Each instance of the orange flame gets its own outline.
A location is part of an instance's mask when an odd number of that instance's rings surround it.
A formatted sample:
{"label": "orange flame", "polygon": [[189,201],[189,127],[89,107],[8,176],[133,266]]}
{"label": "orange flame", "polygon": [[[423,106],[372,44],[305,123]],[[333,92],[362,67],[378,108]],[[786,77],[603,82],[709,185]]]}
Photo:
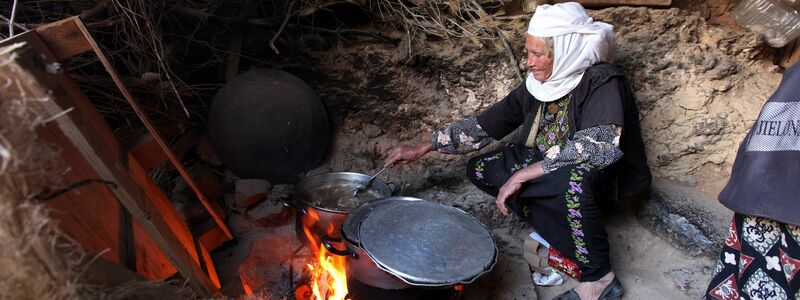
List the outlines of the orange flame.
{"label": "orange flame", "polygon": [[[310,242],[311,248],[317,259],[316,263],[318,268],[311,264],[307,264],[308,269],[312,272],[312,276],[311,288],[314,300],[344,300],[348,293],[345,263],[346,258],[343,256],[329,256],[328,252],[311,232],[310,228],[314,228],[316,224],[319,220],[319,216],[312,210],[308,210],[308,216],[313,220],[308,224],[304,223],[303,229],[306,236]],[[329,225],[325,232],[330,236],[334,233],[335,229],[332,223],[327,225]]]}

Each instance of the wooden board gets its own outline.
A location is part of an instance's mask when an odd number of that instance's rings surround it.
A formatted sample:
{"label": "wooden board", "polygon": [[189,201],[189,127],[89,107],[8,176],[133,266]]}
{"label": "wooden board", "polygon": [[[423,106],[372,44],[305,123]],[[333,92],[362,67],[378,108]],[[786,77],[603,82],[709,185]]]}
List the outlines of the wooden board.
{"label": "wooden board", "polygon": [[[44,99],[48,101],[35,101],[44,116],[56,116],[67,110],[71,112],[55,119],[51,122],[87,162],[96,173],[97,178],[115,183],[116,187],[109,189],[120,203],[124,204],[133,217],[139,222],[142,228],[164,252],[171,262],[187,280],[189,284],[200,295],[219,295],[218,290],[202,270],[194,257],[181,243],[160,215],[152,212],[158,210],[147,199],[128,172],[127,167],[121,164],[119,157],[114,151],[112,141],[104,141],[104,135],[92,126],[79,105],[75,104],[58,82],[67,76],[61,72],[57,77],[44,71],[43,64],[55,62],[54,56],[34,32],[14,37],[13,41],[30,41],[32,46],[47,57],[47,61],[38,62],[40,56],[26,47],[18,47],[12,52],[3,52],[3,58],[10,63],[5,65],[3,75],[17,82],[23,82],[18,87],[17,93],[32,99]],[[13,93],[15,89],[6,89],[6,93]]]}
{"label": "wooden board", "polygon": [[209,251],[206,247],[201,244],[198,246],[201,256],[201,260],[202,258],[206,267],[210,278],[212,282],[217,288],[222,288],[217,274],[216,269]]}
{"label": "wooden board", "polygon": [[[217,203],[207,199],[181,162],[179,158],[169,147],[127,89],[112,66],[81,21],[79,17],[75,16],[37,28],[36,33],[45,43],[51,51],[56,60],[62,60],[86,51],[93,51],[104,66],[124,97],[130,105],[147,129],[156,145],[162,150],[162,154],[168,159],[194,192],[225,235],[227,240],[232,240],[233,236],[226,224],[224,211]],[[100,133],[107,137],[114,137],[110,129]],[[80,92],[76,85],[74,90]],[[150,168],[149,164],[144,168]],[[91,102],[86,104],[91,106]]]}
{"label": "wooden board", "polygon": [[142,122],[145,127],[164,152],[168,159],[187,184],[195,193],[200,201],[229,240],[233,237],[225,222],[225,216],[221,207],[215,202],[211,201],[205,197],[197,183],[193,180],[186,169],[176,155],[169,147],[143,110],[126,87],[113,66],[91,36],[87,29],[83,25],[78,17],[73,17],[65,20],[69,20],[73,21],[82,33],[84,38],[89,44],[128,103]]}
{"label": "wooden board", "polygon": [[70,19],[66,19],[41,26],[36,29],[39,36],[51,50],[56,60],[62,60],[84,52],[91,51],[91,47],[74,21]]}

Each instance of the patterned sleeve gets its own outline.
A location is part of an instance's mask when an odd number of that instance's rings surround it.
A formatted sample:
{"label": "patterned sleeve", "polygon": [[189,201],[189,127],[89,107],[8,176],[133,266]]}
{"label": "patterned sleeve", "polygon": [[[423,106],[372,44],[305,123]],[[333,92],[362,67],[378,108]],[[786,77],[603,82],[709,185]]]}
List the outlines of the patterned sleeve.
{"label": "patterned sleeve", "polygon": [[448,124],[442,128],[433,132],[430,142],[435,150],[443,153],[454,154],[461,154],[471,152],[479,149],[494,141],[480,126],[475,115],[467,118]]}
{"label": "patterned sleeve", "polygon": [[548,173],[558,168],[563,166],[585,162],[600,168],[605,167],[615,162],[622,157],[623,153],[619,148],[619,141],[621,133],[621,127],[616,125],[608,124],[588,128],[575,132],[573,139],[566,142],[563,148],[556,146],[552,147],[546,151],[542,164],[545,173]]}

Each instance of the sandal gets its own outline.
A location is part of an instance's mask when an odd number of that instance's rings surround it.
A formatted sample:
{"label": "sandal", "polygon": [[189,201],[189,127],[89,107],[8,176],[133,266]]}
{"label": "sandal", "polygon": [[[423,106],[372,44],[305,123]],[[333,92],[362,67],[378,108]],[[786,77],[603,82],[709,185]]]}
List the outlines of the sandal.
{"label": "sandal", "polygon": [[[600,295],[598,299],[601,300],[619,300],[623,296],[624,290],[620,281],[616,277],[603,291]],[[574,289],[570,289],[570,290],[555,297],[554,300],[582,300],[578,294]]]}

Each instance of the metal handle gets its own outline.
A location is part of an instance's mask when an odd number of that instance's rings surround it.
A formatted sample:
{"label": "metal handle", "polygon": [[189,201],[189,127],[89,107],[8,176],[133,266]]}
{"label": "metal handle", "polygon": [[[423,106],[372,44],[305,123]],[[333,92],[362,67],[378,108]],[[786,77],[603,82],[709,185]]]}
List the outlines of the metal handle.
{"label": "metal handle", "polygon": [[369,186],[374,179],[380,174],[386,170],[390,165],[386,164],[388,165],[384,165],[384,167],[379,171],[371,177],[369,179],[367,183],[366,182],[366,186]]}
{"label": "metal handle", "polygon": [[[453,207],[460,210],[469,215],[475,218],[477,218],[477,216],[468,210],[467,207],[464,206],[460,204],[453,204],[452,207]],[[511,202],[513,201],[508,201]]]}
{"label": "metal handle", "polygon": [[338,243],[342,243],[341,239],[327,236],[323,236],[321,239],[324,247],[331,253],[341,256],[350,256],[354,259],[358,259],[359,255],[353,250],[348,248],[345,243],[345,249],[341,250],[337,249],[330,244],[330,240]]}
{"label": "metal handle", "polygon": [[369,187],[376,177],[387,169],[392,164],[386,164],[388,165],[384,165],[382,169],[372,176],[363,184],[359,186],[356,186],[353,191],[352,196],[356,196],[358,192],[365,189]]}
{"label": "metal handle", "polygon": [[399,191],[400,190],[400,186],[397,184],[391,181],[390,181],[385,184],[390,188],[391,192],[391,195],[393,195]]}
{"label": "metal handle", "polygon": [[297,197],[291,197],[291,200],[287,199],[283,199],[282,201],[285,207],[286,206],[291,207],[295,209],[304,215],[308,214],[307,213],[306,208],[301,205],[296,202],[298,202],[296,198]]}
{"label": "metal handle", "polygon": [[469,213],[468,209],[462,205],[458,204],[453,204],[452,207],[456,208],[464,212]]}

